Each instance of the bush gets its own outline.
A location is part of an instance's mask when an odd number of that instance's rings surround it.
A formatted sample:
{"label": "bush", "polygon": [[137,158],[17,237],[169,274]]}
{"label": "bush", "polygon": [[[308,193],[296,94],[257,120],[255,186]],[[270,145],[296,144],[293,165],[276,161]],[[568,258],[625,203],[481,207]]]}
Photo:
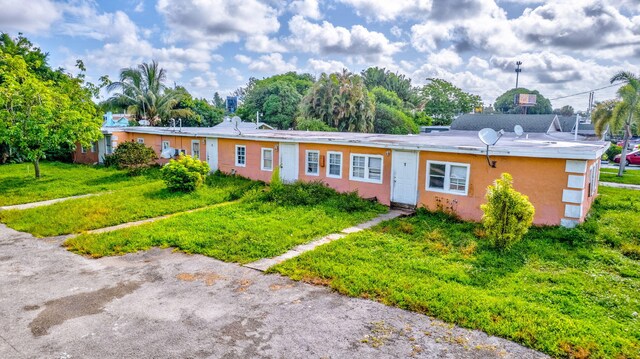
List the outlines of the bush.
{"label": "bush", "polygon": [[210,169],[209,164],[190,156],[182,156],[177,160],[172,160],[161,169],[162,176],[169,190],[177,192],[189,192],[193,191],[203,184]]}
{"label": "bush", "polygon": [[130,175],[138,175],[151,166],[157,158],[154,150],[150,147],[145,146],[143,143],[132,142],[120,143],[112,155],[105,156],[105,165],[114,165],[119,169],[127,170]]}
{"label": "bush", "polygon": [[613,161],[614,157],[622,152],[622,147],[615,144],[611,144],[611,145],[607,150],[605,153],[605,156],[606,154],[608,160]]}
{"label": "bush", "polygon": [[495,181],[493,186],[488,186],[486,197],[488,203],[480,205],[484,213],[482,220],[488,236],[493,245],[501,249],[507,249],[522,239],[527,232],[532,223],[535,211],[527,196],[520,193],[513,189],[512,184],[512,176],[507,173],[503,173],[500,178]]}

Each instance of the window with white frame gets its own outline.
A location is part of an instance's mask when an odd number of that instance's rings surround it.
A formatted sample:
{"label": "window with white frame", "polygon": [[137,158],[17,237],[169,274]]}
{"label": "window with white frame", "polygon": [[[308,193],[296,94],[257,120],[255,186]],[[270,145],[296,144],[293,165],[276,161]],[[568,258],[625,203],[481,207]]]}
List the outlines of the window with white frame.
{"label": "window with white frame", "polygon": [[591,197],[595,195],[597,189],[598,175],[599,169],[598,169],[596,164],[595,164],[590,167],[590,178],[589,189],[588,187],[589,192],[588,196]]}
{"label": "window with white frame", "polygon": [[246,165],[246,146],[242,145],[236,145],[235,150],[236,148],[235,155],[235,165],[238,166],[245,167]]}
{"label": "window with white frame", "polygon": [[306,151],[306,172],[304,172],[308,175],[318,176],[319,174],[319,151],[308,151],[310,150]]}
{"label": "window with white frame", "polygon": [[83,145],[81,145],[81,153],[87,153],[87,150],[85,146]]}
{"label": "window with white frame", "polygon": [[193,140],[192,143],[192,156],[195,158],[200,159],[200,142],[196,140]]}
{"label": "window with white frame", "polygon": [[262,148],[261,153],[262,151],[261,158],[261,170],[266,171],[272,171],[273,169],[273,149],[269,148]]}
{"label": "window with white frame", "polygon": [[144,143],[144,138],[137,138],[137,143],[144,144],[145,142]]}
{"label": "window with white frame", "polygon": [[164,141],[162,141],[162,149],[163,151],[169,148],[170,146],[170,141],[166,140]]}
{"label": "window with white frame", "polygon": [[91,152],[93,153],[97,152],[98,142],[93,142],[91,146]]}
{"label": "window with white frame", "polygon": [[382,155],[374,155],[352,154],[351,157],[351,166],[350,179],[352,180],[377,183],[382,183],[383,159]]}
{"label": "window with white frame", "polygon": [[327,177],[338,178],[342,177],[342,152],[333,152],[329,151],[331,152],[327,152],[328,160],[327,173]]}
{"label": "window with white frame", "polygon": [[431,191],[466,195],[468,193],[469,181],[469,172],[470,166],[467,164],[431,161],[427,161],[427,173],[426,190]]}

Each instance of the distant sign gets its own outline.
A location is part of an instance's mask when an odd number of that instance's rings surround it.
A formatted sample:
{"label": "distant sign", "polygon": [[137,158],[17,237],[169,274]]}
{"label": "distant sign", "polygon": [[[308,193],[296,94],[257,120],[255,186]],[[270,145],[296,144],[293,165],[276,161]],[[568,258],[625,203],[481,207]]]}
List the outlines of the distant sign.
{"label": "distant sign", "polygon": [[227,96],[226,101],[226,111],[229,113],[235,113],[237,109],[238,105],[238,97],[236,96]]}
{"label": "distant sign", "polygon": [[524,106],[522,107],[531,106],[535,106],[537,102],[537,96],[534,94],[516,94],[514,97],[514,104],[518,106]]}

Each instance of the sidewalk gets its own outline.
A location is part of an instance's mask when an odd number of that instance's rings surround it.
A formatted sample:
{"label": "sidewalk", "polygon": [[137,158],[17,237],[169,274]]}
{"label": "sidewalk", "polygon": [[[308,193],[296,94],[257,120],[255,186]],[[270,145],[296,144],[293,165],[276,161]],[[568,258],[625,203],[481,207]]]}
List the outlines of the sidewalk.
{"label": "sidewalk", "polygon": [[628,189],[635,190],[640,190],[640,185],[626,184],[617,183],[611,182],[600,182],[599,184],[602,186],[611,187]]}

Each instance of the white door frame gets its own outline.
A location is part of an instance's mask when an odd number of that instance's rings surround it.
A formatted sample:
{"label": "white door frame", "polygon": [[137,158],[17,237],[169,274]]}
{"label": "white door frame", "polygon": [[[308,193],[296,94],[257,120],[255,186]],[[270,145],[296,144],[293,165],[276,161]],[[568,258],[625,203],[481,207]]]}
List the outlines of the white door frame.
{"label": "white door frame", "polygon": [[208,163],[210,167],[211,172],[214,172],[218,170],[218,138],[206,138],[206,158]]}
{"label": "white door frame", "polygon": [[[411,205],[417,205],[418,197],[419,156],[419,152],[415,151],[401,151],[393,150],[392,153],[391,178],[391,202],[394,202]],[[413,179],[408,179],[409,182],[413,184],[411,189],[409,189],[411,199],[399,201],[398,199],[403,199],[395,192],[401,188],[396,186],[396,182],[397,176],[403,174],[411,177],[411,173],[407,173],[400,165],[404,163],[398,157],[402,155],[409,155],[413,156],[415,162],[415,166],[414,168],[415,174]],[[404,192],[402,192],[403,195],[408,195]]]}
{"label": "white door frame", "polygon": [[[294,182],[298,180],[299,168],[299,147],[298,143],[287,143],[281,142],[279,145],[279,159],[280,177],[284,183],[290,183]],[[294,151],[294,162],[292,165],[292,170],[293,176],[290,178],[286,177],[287,173],[283,171],[285,162],[283,160],[283,153],[286,151]]]}

